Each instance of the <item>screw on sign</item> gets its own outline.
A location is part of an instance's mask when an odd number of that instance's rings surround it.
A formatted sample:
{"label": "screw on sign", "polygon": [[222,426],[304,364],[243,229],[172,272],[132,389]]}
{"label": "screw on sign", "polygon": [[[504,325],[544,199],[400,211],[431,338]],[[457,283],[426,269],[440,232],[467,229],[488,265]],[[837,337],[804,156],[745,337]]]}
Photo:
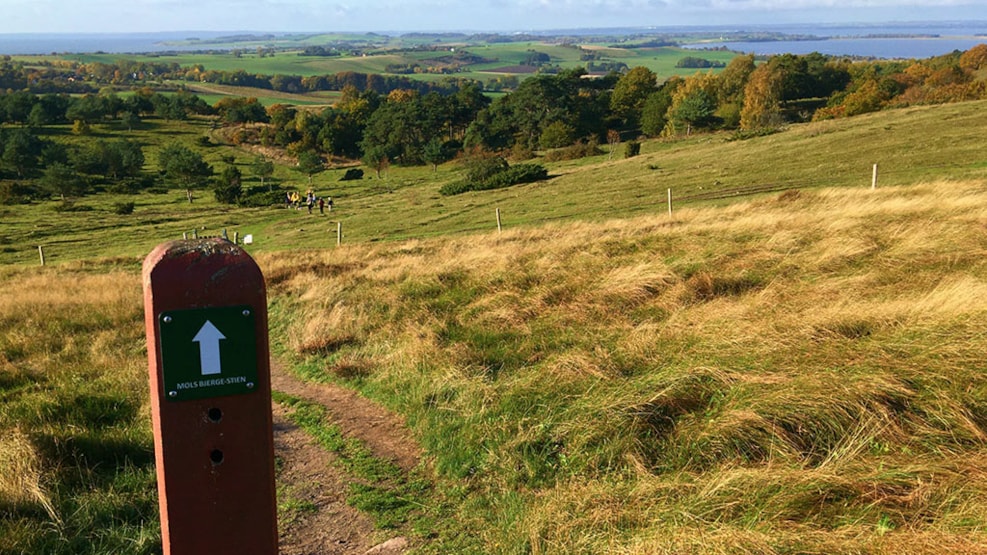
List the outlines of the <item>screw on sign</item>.
{"label": "screw on sign", "polygon": [[143,279],[150,387],[164,555],[223,553],[277,555],[277,535],[266,292],[263,277],[255,262],[238,246],[222,239],[170,241],[155,248],[144,261]]}

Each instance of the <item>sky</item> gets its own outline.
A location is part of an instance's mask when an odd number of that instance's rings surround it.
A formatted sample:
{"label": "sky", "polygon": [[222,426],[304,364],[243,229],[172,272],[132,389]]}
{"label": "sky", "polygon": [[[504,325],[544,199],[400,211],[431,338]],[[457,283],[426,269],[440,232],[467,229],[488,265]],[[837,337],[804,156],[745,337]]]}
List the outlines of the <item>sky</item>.
{"label": "sky", "polygon": [[683,25],[741,25],[764,24],[987,20],[987,0],[0,0],[0,33],[107,33],[201,30],[206,31],[326,32],[491,31],[507,32],[610,27],[657,27]]}

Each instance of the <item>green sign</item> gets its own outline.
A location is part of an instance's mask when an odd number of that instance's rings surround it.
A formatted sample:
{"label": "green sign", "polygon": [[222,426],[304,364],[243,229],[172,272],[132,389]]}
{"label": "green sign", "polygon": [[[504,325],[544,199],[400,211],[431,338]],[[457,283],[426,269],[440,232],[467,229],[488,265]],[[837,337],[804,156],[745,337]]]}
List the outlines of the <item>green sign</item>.
{"label": "green sign", "polygon": [[249,393],[256,389],[258,371],[254,309],[248,305],[169,311],[159,315],[163,381],[166,399],[176,401]]}

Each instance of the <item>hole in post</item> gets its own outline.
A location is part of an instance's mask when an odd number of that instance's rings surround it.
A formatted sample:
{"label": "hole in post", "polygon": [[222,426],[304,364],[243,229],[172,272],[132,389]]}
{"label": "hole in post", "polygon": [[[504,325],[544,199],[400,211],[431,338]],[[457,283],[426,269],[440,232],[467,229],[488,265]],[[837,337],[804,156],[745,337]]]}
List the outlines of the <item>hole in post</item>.
{"label": "hole in post", "polygon": [[222,410],[218,408],[210,408],[207,412],[207,416],[210,421],[214,423],[218,423],[222,420],[223,414]]}
{"label": "hole in post", "polygon": [[217,466],[223,463],[224,455],[222,451],[218,449],[213,449],[210,454],[210,459],[214,466]]}

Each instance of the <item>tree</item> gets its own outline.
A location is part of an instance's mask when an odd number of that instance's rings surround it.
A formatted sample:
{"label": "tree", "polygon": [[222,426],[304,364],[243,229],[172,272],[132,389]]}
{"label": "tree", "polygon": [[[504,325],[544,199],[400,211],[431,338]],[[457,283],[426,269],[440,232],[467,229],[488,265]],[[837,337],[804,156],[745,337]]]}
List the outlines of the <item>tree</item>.
{"label": "tree", "polygon": [[389,166],[389,160],[386,149],[385,147],[377,145],[366,149],[362,158],[363,163],[374,170],[378,179],[381,177],[381,172]]}
{"label": "tree", "polygon": [[539,145],[543,148],[547,149],[564,147],[572,144],[574,140],[574,128],[561,121],[556,121],[545,126],[539,138]]}
{"label": "tree", "polygon": [[621,77],[615,85],[610,100],[610,108],[616,116],[622,119],[628,127],[637,127],[647,98],[657,90],[657,75],[649,69],[642,66],[633,68]]}
{"label": "tree", "polygon": [[646,100],[641,117],[641,131],[646,135],[654,137],[660,135],[668,125],[668,111],[672,104],[672,100],[676,91],[685,81],[675,75],[664,83],[657,92],[651,94]]}
{"label": "tree", "polygon": [[321,156],[317,153],[313,151],[305,151],[298,154],[298,159],[297,170],[302,173],[308,176],[308,182],[310,186],[314,175],[325,170],[324,162]]}
{"label": "tree", "polygon": [[716,79],[713,74],[703,74],[687,78],[682,85],[676,91],[672,99],[672,104],[669,110],[671,130],[678,126],[684,124],[686,128],[686,136],[690,135],[693,127],[705,127],[712,124],[715,120],[714,113],[716,109],[715,91]]}
{"label": "tree", "polygon": [[3,140],[2,156],[0,156],[0,167],[13,170],[18,177],[23,177],[37,167],[39,159],[45,144],[26,129],[16,129],[0,136]]}
{"label": "tree", "polygon": [[448,155],[445,146],[439,137],[433,137],[425,146],[423,150],[423,156],[425,162],[432,165],[433,172],[437,171],[437,165],[448,160]]}
{"label": "tree", "polygon": [[[251,170],[254,175],[260,177],[262,186],[264,185],[265,179],[273,175],[275,168],[273,161],[268,160],[262,156],[260,156],[255,159],[251,165]],[[273,186],[269,189],[273,191]]]}
{"label": "tree", "polygon": [[50,165],[46,168],[40,181],[43,190],[52,194],[56,194],[60,196],[63,201],[68,196],[72,196],[83,193],[85,189],[83,180],[69,166],[57,162]]}
{"label": "tree", "polygon": [[619,132],[613,129],[609,129],[606,136],[609,149],[608,150],[608,160],[612,160],[614,152],[617,146],[620,142],[621,137]]}
{"label": "tree", "polygon": [[242,175],[239,169],[231,165],[223,169],[214,188],[214,196],[218,202],[226,204],[237,204],[242,194]]}
{"label": "tree", "polygon": [[781,106],[782,74],[778,69],[768,64],[762,64],[753,71],[744,90],[743,106],[740,116],[740,128],[746,130],[777,126],[781,121]]}
{"label": "tree", "polygon": [[133,129],[141,124],[141,119],[137,112],[132,111],[128,111],[124,113],[121,121],[123,125],[127,127],[128,131],[133,131]]}
{"label": "tree", "polygon": [[179,143],[172,143],[164,147],[159,153],[158,158],[159,166],[167,179],[185,188],[187,197],[190,203],[193,201],[192,190],[204,185],[213,174],[213,168],[205,162],[200,154]]}
{"label": "tree", "polygon": [[105,154],[106,158],[107,174],[115,179],[138,176],[142,171],[145,161],[142,149],[139,143],[130,140],[124,139],[106,144]]}

